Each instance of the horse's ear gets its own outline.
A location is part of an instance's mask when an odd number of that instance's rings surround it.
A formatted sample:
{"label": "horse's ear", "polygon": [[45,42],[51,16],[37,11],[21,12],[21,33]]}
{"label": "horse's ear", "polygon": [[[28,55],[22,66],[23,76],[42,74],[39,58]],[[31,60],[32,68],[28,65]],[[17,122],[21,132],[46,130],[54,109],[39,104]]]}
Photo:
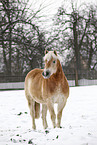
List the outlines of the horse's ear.
{"label": "horse's ear", "polygon": [[48,52],[48,50],[45,50],[45,54],[49,53]]}
{"label": "horse's ear", "polygon": [[57,53],[54,49],[54,53],[57,57]]}

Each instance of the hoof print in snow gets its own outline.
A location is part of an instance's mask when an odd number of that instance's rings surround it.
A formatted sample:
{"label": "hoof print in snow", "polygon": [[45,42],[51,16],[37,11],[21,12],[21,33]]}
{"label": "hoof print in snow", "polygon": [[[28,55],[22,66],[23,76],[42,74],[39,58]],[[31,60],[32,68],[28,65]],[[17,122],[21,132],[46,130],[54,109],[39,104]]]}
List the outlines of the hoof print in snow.
{"label": "hoof print in snow", "polygon": [[23,114],[21,111],[19,114],[16,114],[19,116]]}
{"label": "hoof print in snow", "polygon": [[23,139],[24,142],[27,140]]}
{"label": "hoof print in snow", "polygon": [[16,140],[11,138],[10,140],[14,143],[18,143],[17,142]]}
{"label": "hoof print in snow", "polygon": [[88,133],[89,137],[91,134],[92,133]]}
{"label": "hoof print in snow", "polygon": [[17,126],[16,128],[21,128],[21,126]]}
{"label": "hoof print in snow", "polygon": [[57,135],[56,139],[58,139],[60,137]]}
{"label": "hoof print in snow", "polygon": [[34,145],[34,143],[33,143],[31,138],[28,142],[28,144],[30,144]]}
{"label": "hoof print in snow", "polygon": [[72,126],[70,124],[69,129],[72,129]]}
{"label": "hoof print in snow", "polygon": [[19,142],[22,142],[22,140],[19,140]]}
{"label": "hoof print in snow", "polygon": [[26,114],[28,114],[28,112],[23,112]]}
{"label": "hoof print in snow", "polygon": [[44,132],[47,134],[50,132],[47,130]]}

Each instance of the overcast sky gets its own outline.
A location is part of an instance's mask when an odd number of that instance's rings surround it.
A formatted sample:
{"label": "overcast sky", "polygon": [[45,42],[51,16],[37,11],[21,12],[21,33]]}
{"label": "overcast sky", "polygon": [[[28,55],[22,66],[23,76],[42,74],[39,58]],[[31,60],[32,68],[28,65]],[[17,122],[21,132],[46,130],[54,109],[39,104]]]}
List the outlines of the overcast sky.
{"label": "overcast sky", "polygon": [[63,4],[65,4],[67,7],[69,3],[70,4],[71,1],[74,1],[74,3],[77,3],[78,8],[80,4],[81,6],[82,3],[86,3],[97,4],[97,0],[30,0],[31,3],[33,3],[34,7],[37,8],[42,4],[42,6],[46,7],[44,10],[44,12],[48,14],[48,15],[51,14],[55,14],[57,12],[57,8],[61,6]]}
{"label": "overcast sky", "polygon": [[76,3],[76,7],[79,8],[80,5],[83,4],[89,4],[87,3],[93,4],[97,4],[97,0],[34,0],[30,0],[30,3],[32,3],[32,8],[33,6],[32,10],[34,8],[35,10],[39,10],[40,7],[43,8],[40,14],[40,15],[44,16],[42,15],[45,15],[44,20],[45,21],[41,24],[44,25],[43,28],[45,25],[45,28],[50,26],[52,23],[52,19],[54,14],[56,14],[59,7],[65,4],[65,7],[69,8],[70,4],[71,1],[75,1],[73,2]]}

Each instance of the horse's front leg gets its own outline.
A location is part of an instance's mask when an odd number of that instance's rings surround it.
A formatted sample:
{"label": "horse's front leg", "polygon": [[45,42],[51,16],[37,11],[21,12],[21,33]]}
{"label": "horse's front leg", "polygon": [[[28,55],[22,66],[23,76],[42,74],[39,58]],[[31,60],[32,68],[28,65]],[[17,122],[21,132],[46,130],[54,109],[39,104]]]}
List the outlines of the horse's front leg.
{"label": "horse's front leg", "polygon": [[51,118],[53,125],[54,129],[56,126],[56,122],[55,121],[56,117],[54,109],[54,105],[51,100],[48,100],[47,102],[47,106],[49,110],[51,117]]}
{"label": "horse's front leg", "polygon": [[30,105],[30,112],[32,119],[32,128],[35,129],[36,129],[35,120],[35,101],[33,100],[31,100]]}
{"label": "horse's front leg", "polygon": [[44,129],[46,129],[48,127],[46,118],[47,112],[47,105],[43,104],[42,107],[42,117]]}
{"label": "horse's front leg", "polygon": [[60,128],[61,126],[60,127],[61,124],[62,112],[66,104],[67,99],[63,98],[65,99],[63,99],[59,101],[57,111],[58,111],[57,118],[57,127]]}

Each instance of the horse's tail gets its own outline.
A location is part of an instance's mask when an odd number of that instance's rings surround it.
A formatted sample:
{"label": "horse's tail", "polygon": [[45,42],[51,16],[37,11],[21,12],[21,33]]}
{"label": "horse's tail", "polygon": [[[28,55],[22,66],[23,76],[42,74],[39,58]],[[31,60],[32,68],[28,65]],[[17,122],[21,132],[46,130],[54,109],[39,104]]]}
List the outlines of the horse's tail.
{"label": "horse's tail", "polygon": [[40,104],[36,102],[35,103],[35,117],[37,120],[40,116]]}

